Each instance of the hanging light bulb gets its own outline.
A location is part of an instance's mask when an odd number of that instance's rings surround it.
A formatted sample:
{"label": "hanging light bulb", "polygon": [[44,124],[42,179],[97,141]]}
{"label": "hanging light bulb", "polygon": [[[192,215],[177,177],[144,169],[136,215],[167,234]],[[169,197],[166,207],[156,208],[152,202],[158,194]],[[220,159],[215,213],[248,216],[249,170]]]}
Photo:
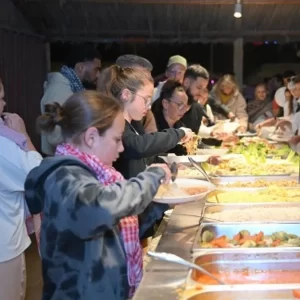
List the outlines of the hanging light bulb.
{"label": "hanging light bulb", "polygon": [[241,0],[237,0],[234,6],[234,17],[237,18],[241,18],[242,16],[242,5]]}

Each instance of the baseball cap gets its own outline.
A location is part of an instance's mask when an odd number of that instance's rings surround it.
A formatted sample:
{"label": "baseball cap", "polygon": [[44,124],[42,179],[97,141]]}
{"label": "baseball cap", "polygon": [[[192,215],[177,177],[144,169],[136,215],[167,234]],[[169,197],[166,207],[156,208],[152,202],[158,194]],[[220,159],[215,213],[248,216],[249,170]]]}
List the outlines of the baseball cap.
{"label": "baseball cap", "polygon": [[180,64],[184,66],[186,69],[187,67],[187,62],[186,58],[183,57],[179,55],[175,55],[175,56],[170,57],[168,61],[167,67],[169,67],[174,64]]}

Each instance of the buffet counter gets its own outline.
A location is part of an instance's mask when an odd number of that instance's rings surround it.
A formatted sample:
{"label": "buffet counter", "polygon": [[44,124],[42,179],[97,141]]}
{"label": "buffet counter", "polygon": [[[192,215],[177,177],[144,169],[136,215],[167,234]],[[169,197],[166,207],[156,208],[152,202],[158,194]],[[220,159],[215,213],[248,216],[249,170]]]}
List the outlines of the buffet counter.
{"label": "buffet counter", "polygon": [[[192,166],[186,161],[188,157],[164,157],[169,164],[175,159],[182,165],[178,173],[177,186],[183,191],[189,182],[191,191],[194,187],[206,189],[210,191],[204,196],[199,193],[195,202],[189,203],[190,199],[187,195],[175,194],[167,189],[159,199],[178,201],[165,203],[185,203],[176,206],[169,218],[165,218],[147,251],[164,252],[174,254],[197,265],[214,275],[214,280],[204,272],[192,271],[181,265],[145,257],[144,263],[144,276],[133,300],[161,299],[196,300],[257,300],[266,299],[289,300],[300,299],[300,156],[292,151],[286,146],[278,148],[264,140],[255,138],[242,140],[229,150],[234,154],[225,154],[220,157],[217,166],[203,161],[203,155],[194,155],[193,160],[197,162]],[[204,181],[198,181],[208,176],[215,185],[211,188],[204,185]],[[215,151],[220,149],[208,149],[204,151]]]}
{"label": "buffet counter", "polygon": [[[191,249],[199,226],[199,222],[204,203],[190,203],[192,204],[177,205],[174,209],[166,225],[164,222],[157,231],[158,234],[154,237],[148,249],[151,251],[172,253],[191,261]],[[139,288],[133,299],[137,300],[141,299],[145,300],[150,299],[177,299],[182,287],[183,287],[187,277],[188,271],[186,267],[177,264],[151,259],[153,258],[145,258],[147,264],[144,271],[144,276]],[[157,245],[158,235],[162,235]],[[165,228],[164,232],[161,231]]]}

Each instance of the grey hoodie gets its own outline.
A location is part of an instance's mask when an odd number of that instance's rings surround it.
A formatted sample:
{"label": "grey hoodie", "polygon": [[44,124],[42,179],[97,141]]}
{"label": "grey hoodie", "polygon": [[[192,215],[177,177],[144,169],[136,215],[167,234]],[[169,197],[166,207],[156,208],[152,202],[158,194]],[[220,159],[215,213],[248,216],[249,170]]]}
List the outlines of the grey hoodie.
{"label": "grey hoodie", "polygon": [[104,186],[99,183],[94,174],[88,167],[73,157],[56,157],[45,159],[40,166],[30,172],[25,183],[25,197],[31,213],[43,212],[41,235],[41,250],[44,284],[42,300],[88,300],[97,300],[101,299],[118,300],[126,299],[128,294],[128,284],[126,262],[124,251],[121,244],[117,225],[120,219],[127,216],[140,214],[149,204],[156,193],[164,174],[163,170],[159,168],[151,168],[128,181],[119,182],[109,186]]}

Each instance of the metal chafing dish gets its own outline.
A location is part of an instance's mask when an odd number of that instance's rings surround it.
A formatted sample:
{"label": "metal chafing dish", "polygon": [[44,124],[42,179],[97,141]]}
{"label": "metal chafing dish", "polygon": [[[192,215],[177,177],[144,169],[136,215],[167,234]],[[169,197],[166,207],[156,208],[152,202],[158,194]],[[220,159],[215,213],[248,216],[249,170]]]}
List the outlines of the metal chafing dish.
{"label": "metal chafing dish", "polygon": [[241,182],[244,181],[249,182],[253,182],[259,180],[273,181],[290,180],[298,180],[298,178],[297,176],[285,175],[271,175],[269,176],[238,176],[218,177],[212,177],[212,182],[217,185],[225,185],[229,183]]}
{"label": "metal chafing dish", "polygon": [[[260,200],[263,202],[257,202],[249,200],[249,198],[243,198],[243,193],[250,194],[254,197],[256,193],[263,192],[267,189],[255,188],[231,188],[219,190],[218,188],[210,193],[207,197],[207,204],[218,204],[222,205],[243,204],[263,205],[274,204],[278,204],[282,203],[291,204],[300,203],[300,188],[287,187],[281,189],[297,192],[297,196],[292,196],[288,199],[283,198],[283,201],[264,201],[264,199]],[[233,196],[239,194],[235,201],[229,202],[225,202],[229,200],[228,199],[230,192]],[[280,196],[280,192],[275,194],[273,189],[272,194],[267,197],[274,197],[275,195]],[[217,199],[216,197],[217,194]]]}
{"label": "metal chafing dish", "polygon": [[[282,250],[281,251],[269,249],[265,249],[259,252],[252,248],[249,252],[243,253],[236,251],[228,253],[221,252],[201,253],[194,257],[194,262],[208,271],[213,272],[219,270],[227,273],[246,270],[250,273],[253,272],[279,271],[300,271],[300,252],[292,250],[288,251]],[[186,288],[182,295],[181,299],[186,300],[198,300],[213,299],[228,300],[236,299],[240,300],[247,299],[251,300],[274,299],[294,299],[293,294],[294,289],[300,290],[300,279],[298,277],[299,283],[291,283],[283,284],[279,283],[273,284],[251,284],[247,283],[243,284],[227,285],[206,285],[196,281],[197,271],[190,271],[187,279]],[[226,277],[223,278],[226,284]]]}
{"label": "metal chafing dish", "polygon": [[[219,204],[207,203],[203,209],[201,217],[201,222],[210,223],[221,222],[219,223],[224,223],[227,221],[219,221],[213,218],[211,219],[205,217],[206,214],[210,213],[210,214],[223,212],[226,211],[230,211],[242,209],[240,213],[242,214],[244,209],[249,209],[257,207],[258,208],[263,207],[270,208],[268,207],[277,208],[282,208],[280,207],[287,208],[292,208],[300,210],[300,203],[281,203],[277,202],[279,203],[261,203],[229,204]],[[244,223],[242,224],[262,222],[267,223],[300,223],[300,220],[296,221],[275,221],[277,220],[270,221],[258,220],[258,219],[254,221],[240,221],[232,220],[229,222],[234,223]]]}
{"label": "metal chafing dish", "polygon": [[[194,263],[200,266],[210,272],[214,272],[218,271],[225,272],[235,272],[247,270],[247,272],[276,271],[300,271],[300,252],[291,250],[289,251],[274,251],[267,249],[263,251],[259,252],[254,251],[253,248],[248,253],[234,252],[229,253],[217,252],[200,254],[194,258]],[[188,280],[193,283],[200,274],[198,271],[193,270],[189,272]],[[226,277],[223,279],[226,284]],[[300,276],[298,279],[300,285]]]}
{"label": "metal chafing dish", "polygon": [[[203,252],[215,252],[221,250],[217,248],[202,248],[200,247],[202,233],[206,230],[213,232],[217,236],[228,235],[226,236],[232,237],[242,230],[248,230],[252,234],[256,234],[263,230],[265,235],[270,235],[275,232],[279,231],[283,231],[289,234],[294,234],[300,237],[300,223],[264,223],[259,222],[255,223],[246,223],[248,224],[240,223],[202,223],[199,228],[194,241],[192,249],[192,253]],[[259,252],[265,249],[275,249],[275,251],[289,250],[300,251],[300,247],[288,247],[266,248],[262,247],[260,248],[256,248],[255,247],[255,251]],[[254,248],[221,248],[222,252],[226,252],[239,251],[247,252],[252,249],[253,250]]]}
{"label": "metal chafing dish", "polygon": [[211,291],[205,290],[196,292],[189,296],[185,296],[181,299],[188,300],[247,300],[264,300],[268,299],[279,300],[294,300],[298,298],[293,297],[293,287],[285,288],[278,287],[275,289],[260,289],[255,287],[251,287],[251,289],[244,288],[240,290],[233,290],[222,288],[222,290],[209,290]]}

